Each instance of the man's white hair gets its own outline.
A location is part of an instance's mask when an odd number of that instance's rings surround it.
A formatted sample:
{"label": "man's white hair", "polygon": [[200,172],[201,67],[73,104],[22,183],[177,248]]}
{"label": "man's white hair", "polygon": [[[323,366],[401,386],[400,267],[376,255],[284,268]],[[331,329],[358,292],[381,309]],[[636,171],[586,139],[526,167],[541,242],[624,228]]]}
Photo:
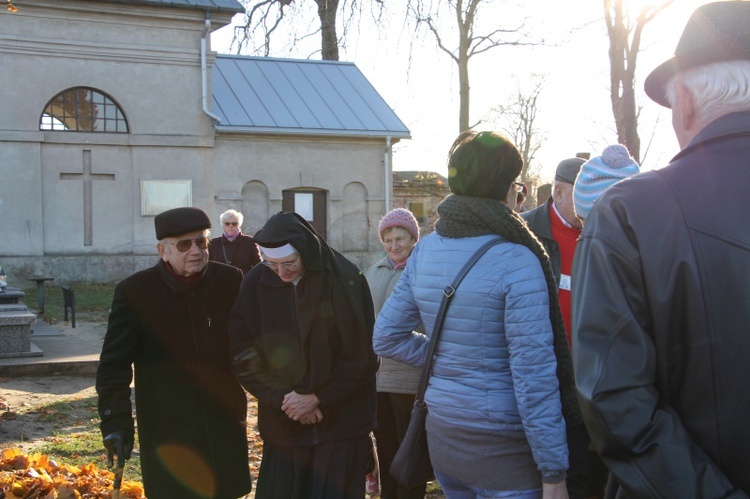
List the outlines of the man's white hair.
{"label": "man's white hair", "polygon": [[672,107],[676,101],[676,83],[681,83],[693,94],[697,123],[701,129],[714,120],[729,113],[750,110],[750,60],[732,60],[704,65],[680,72],[671,78],[666,87],[666,97]]}

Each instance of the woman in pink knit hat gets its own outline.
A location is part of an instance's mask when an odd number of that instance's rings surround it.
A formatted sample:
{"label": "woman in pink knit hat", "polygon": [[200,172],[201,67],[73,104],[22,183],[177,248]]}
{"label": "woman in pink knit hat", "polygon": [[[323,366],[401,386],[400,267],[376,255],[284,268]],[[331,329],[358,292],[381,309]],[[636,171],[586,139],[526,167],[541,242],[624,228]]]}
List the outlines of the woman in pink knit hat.
{"label": "woman in pink knit hat", "polygon": [[[419,369],[391,359],[382,358],[377,377],[378,407],[377,418],[378,424],[375,434],[377,442],[377,451],[381,474],[381,499],[397,498],[420,499],[425,495],[426,483],[411,489],[407,489],[400,485],[389,475],[388,471],[408,425],[419,378]],[[410,210],[398,208],[387,213],[381,220],[378,227],[378,234],[387,255],[370,268],[366,275],[377,315],[394,288],[406,265],[408,259],[419,238],[419,224]],[[421,326],[417,330],[424,332]]]}

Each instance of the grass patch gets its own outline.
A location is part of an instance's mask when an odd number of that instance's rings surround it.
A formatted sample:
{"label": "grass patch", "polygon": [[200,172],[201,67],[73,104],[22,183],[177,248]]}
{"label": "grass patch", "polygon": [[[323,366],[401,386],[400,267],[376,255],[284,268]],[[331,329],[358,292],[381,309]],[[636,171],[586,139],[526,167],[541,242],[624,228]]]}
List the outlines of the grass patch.
{"label": "grass patch", "polygon": [[[106,452],[103,447],[101,434],[98,429],[72,433],[58,433],[46,439],[44,444],[34,450],[45,455],[57,462],[77,466],[81,466],[91,463],[101,469],[108,469],[106,458]],[[131,459],[126,461],[124,475],[124,480],[142,482],[142,476],[140,460],[136,451]]]}
{"label": "grass patch", "polygon": [[96,408],[96,400],[94,397],[63,400],[37,408],[33,412],[38,413],[40,421],[68,423],[71,419],[75,420],[74,425],[79,426],[83,426],[98,421],[98,416]]}
{"label": "grass patch", "polygon": [[[97,322],[107,322],[114,290],[116,283],[96,283],[72,282],[64,284],[75,291],[76,311],[76,319]],[[58,282],[46,282],[45,287],[45,310],[42,319],[51,324],[64,321],[64,304],[62,291]],[[21,288],[26,294],[24,300],[27,305],[36,308],[37,304],[37,290],[34,282]]]}
{"label": "grass patch", "polygon": [[[55,424],[56,428],[52,435],[44,439],[44,443],[33,451],[48,455],[52,459],[62,464],[80,466],[91,463],[102,469],[107,469],[106,456],[99,427],[99,420],[96,408],[96,396],[83,399],[64,400],[40,407],[30,412],[36,414],[39,420]],[[142,481],[140,461],[136,452],[134,456],[125,463],[125,480]]]}

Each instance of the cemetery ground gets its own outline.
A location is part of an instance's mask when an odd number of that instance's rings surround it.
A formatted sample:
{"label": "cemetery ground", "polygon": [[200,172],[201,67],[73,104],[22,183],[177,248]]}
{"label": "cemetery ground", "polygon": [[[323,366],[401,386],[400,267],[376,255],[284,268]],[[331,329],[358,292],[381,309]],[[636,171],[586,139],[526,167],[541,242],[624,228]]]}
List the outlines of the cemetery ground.
{"label": "cemetery ground", "polygon": [[[89,463],[106,470],[106,457],[102,446],[96,404],[95,377],[94,373],[76,374],[65,371],[43,375],[0,376],[0,450],[16,448],[28,455],[36,453],[44,454],[61,464],[79,466]],[[104,335],[114,285],[71,283],[76,295],[76,334],[85,334],[87,330]],[[262,442],[257,431],[257,401],[248,395],[248,460],[255,485],[262,452]],[[45,313],[37,320],[52,324],[63,324],[64,315],[62,294],[58,286],[47,285],[45,302]],[[133,457],[125,467],[125,480],[141,481],[137,442]],[[431,482],[425,497],[431,499],[445,498],[436,482]],[[36,288],[24,287],[26,304],[32,308],[36,303]]]}

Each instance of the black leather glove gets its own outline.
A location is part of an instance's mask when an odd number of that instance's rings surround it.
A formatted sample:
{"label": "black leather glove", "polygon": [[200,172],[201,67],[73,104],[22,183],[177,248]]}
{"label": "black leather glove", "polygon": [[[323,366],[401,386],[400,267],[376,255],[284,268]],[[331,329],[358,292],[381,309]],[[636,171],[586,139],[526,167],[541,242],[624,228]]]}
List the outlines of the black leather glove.
{"label": "black leather glove", "polygon": [[114,465],[114,456],[116,456],[118,466],[123,466],[125,460],[130,459],[134,443],[134,432],[131,430],[117,430],[110,433],[103,438],[103,444],[107,452],[107,463],[110,468]]}

